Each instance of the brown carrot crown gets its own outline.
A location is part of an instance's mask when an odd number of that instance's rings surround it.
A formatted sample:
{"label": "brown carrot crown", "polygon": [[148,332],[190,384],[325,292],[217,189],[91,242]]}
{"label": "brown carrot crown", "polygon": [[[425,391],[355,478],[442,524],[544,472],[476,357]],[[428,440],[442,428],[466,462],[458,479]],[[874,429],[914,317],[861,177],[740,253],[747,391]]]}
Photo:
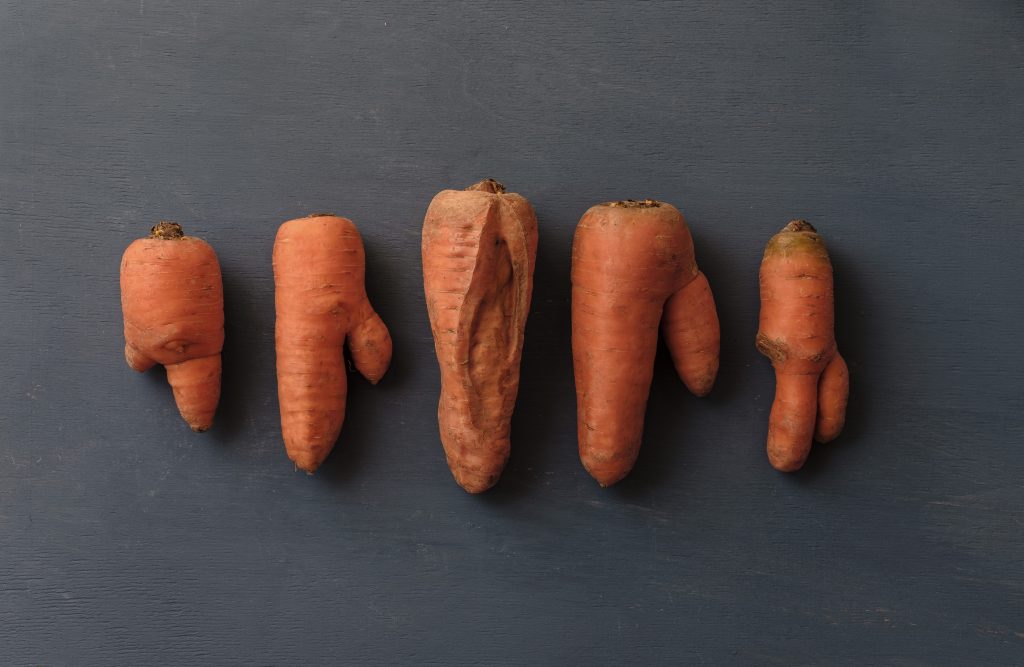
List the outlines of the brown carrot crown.
{"label": "brown carrot crown", "polygon": [[153,238],[167,240],[174,240],[184,238],[184,233],[181,226],[177,223],[166,221],[161,221],[151,228],[150,237]]}
{"label": "brown carrot crown", "polygon": [[807,221],[802,219],[791,220],[783,229],[782,232],[812,232],[816,233],[816,229]]}
{"label": "brown carrot crown", "polygon": [[817,254],[828,260],[828,254],[825,244],[812,225],[804,219],[791,220],[782,230],[770,239],[765,249],[764,258],[777,254],[788,255],[799,252]]}
{"label": "brown carrot crown", "polygon": [[494,179],[489,178],[480,181],[464,189],[467,191],[481,191],[496,194],[502,194],[507,191],[504,185]]}
{"label": "brown carrot crown", "polygon": [[651,199],[636,200],[630,199],[614,201],[604,203],[601,205],[617,208],[657,208],[663,205],[662,202]]}

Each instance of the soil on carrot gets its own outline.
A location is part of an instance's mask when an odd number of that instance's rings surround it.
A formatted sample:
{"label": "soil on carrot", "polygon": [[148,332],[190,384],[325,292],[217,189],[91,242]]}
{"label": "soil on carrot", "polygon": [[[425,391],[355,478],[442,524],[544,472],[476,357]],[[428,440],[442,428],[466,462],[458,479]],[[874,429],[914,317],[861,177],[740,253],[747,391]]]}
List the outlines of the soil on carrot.
{"label": "soil on carrot", "polygon": [[782,362],[786,360],[788,356],[786,346],[780,342],[769,338],[759,333],[756,338],[756,348],[764,355],[774,362]]}

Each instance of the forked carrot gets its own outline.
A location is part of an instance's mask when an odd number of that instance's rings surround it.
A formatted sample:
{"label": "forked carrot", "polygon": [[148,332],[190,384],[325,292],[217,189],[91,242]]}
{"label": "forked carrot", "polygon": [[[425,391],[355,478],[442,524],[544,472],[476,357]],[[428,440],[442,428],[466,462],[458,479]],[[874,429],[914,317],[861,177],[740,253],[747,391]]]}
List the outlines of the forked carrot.
{"label": "forked carrot", "polygon": [[793,220],[768,242],[760,268],[760,288],[761,300],[760,325],[756,340],[758,350],[770,359],[776,374],[776,393],[769,421],[767,452],[770,463],[780,471],[795,471],[802,467],[811,449],[812,439],[825,443],[838,436],[844,424],[849,388],[848,367],[837,349],[834,330],[833,273],[826,246],[813,226],[804,220]]}
{"label": "forked carrot", "polygon": [[584,467],[604,487],[623,479],[635,464],[641,445],[645,409],[651,384],[660,325],[680,378],[694,395],[703,396],[711,390],[719,365],[719,323],[709,283],[696,264],[691,236],[682,214],[670,204],[652,200],[601,203],[589,209],[579,222],[574,239],[572,263],[572,345],[577,396],[579,453]]}

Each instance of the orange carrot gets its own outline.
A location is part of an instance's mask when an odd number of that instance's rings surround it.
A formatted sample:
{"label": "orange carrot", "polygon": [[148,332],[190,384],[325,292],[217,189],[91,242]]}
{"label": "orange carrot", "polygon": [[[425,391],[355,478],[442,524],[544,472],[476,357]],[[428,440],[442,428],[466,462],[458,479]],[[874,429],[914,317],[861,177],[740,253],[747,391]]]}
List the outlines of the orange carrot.
{"label": "orange carrot", "polygon": [[847,366],[837,350],[834,332],[833,278],[830,260],[824,243],[812,225],[803,220],[793,220],[768,242],[760,269],[761,300],[760,325],[756,340],[758,350],[770,359],[775,370],[777,387],[769,422],[767,450],[770,463],[780,471],[795,471],[802,467],[810,451],[812,438],[825,443],[838,436],[843,426],[849,387]]}
{"label": "orange carrot", "polygon": [[645,408],[650,389],[660,324],[679,376],[694,395],[705,396],[714,384],[719,362],[719,323],[709,283],[696,264],[691,236],[682,214],[665,202],[630,200],[600,204],[589,209],[579,222],[574,239],[572,262],[572,343],[578,407],[578,432],[580,456],[585,469],[604,487],[625,478],[637,459],[641,443]]}
{"label": "orange carrot", "polygon": [[347,344],[356,369],[374,385],[380,380],[390,364],[392,343],[388,330],[370,304],[365,289],[365,257],[361,237],[351,220],[327,214],[314,214],[281,224],[274,244],[273,263],[275,282],[277,378],[283,438],[288,456],[298,468],[312,474],[331,451],[343,425],[347,393],[347,381],[342,345]]}
{"label": "orange carrot", "polygon": [[444,190],[434,197],[424,219],[422,247],[425,296],[441,374],[441,392],[438,411],[440,434],[449,467],[458,484],[471,494],[485,491],[497,482],[510,453],[510,424],[519,384],[519,371],[526,321],[530,305],[537,244],[537,221],[531,205],[519,194],[507,193],[502,185],[488,178],[462,191]]}
{"label": "orange carrot", "polygon": [[152,228],[150,236],[132,242],[123,255],[120,270],[121,296],[126,344],[125,357],[131,369],[142,372],[157,364],[164,365],[181,416],[195,432],[210,429],[219,399],[221,378],[221,354],[224,338],[223,288],[219,264],[213,248],[199,238],[185,236],[179,224],[162,221]]}

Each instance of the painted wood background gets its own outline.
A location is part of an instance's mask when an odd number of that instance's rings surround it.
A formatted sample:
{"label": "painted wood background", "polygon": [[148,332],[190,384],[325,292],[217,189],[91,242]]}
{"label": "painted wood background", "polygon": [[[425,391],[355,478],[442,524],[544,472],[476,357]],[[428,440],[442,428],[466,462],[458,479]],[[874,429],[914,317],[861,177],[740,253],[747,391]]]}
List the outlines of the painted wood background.
{"label": "painted wood background", "polygon": [[[0,2],[0,661],[4,664],[492,664],[1007,665],[1024,663],[1024,450],[1021,259],[1024,235],[1024,6],[1019,2],[484,2]],[[578,465],[569,337],[569,257],[574,224],[589,204],[626,196],[664,198],[685,211],[718,302],[723,329],[722,369],[711,397],[690,397],[659,352],[641,457],[633,474],[617,488],[600,490]],[[540,219],[540,248],[510,463],[498,487],[482,497],[467,496],[449,478],[436,431],[438,376],[422,294],[419,251],[421,217],[434,192],[495,176],[532,201]],[[347,421],[334,454],[314,478],[293,471],[280,442],[274,372],[271,243],[280,221],[325,208],[353,217],[366,239],[370,296],[394,334],[395,364],[378,388],[353,379]],[[836,443],[816,448],[805,471],[788,477],[770,470],[762,450],[774,378],[755,348],[758,262],[765,241],[792,216],[811,219],[830,243],[836,272],[838,340],[850,366],[853,386],[847,431]],[[158,219],[175,219],[217,248],[224,272],[227,324],[223,400],[214,430],[196,436],[180,421],[161,371],[137,376],[123,362],[117,271],[122,249]]]}

